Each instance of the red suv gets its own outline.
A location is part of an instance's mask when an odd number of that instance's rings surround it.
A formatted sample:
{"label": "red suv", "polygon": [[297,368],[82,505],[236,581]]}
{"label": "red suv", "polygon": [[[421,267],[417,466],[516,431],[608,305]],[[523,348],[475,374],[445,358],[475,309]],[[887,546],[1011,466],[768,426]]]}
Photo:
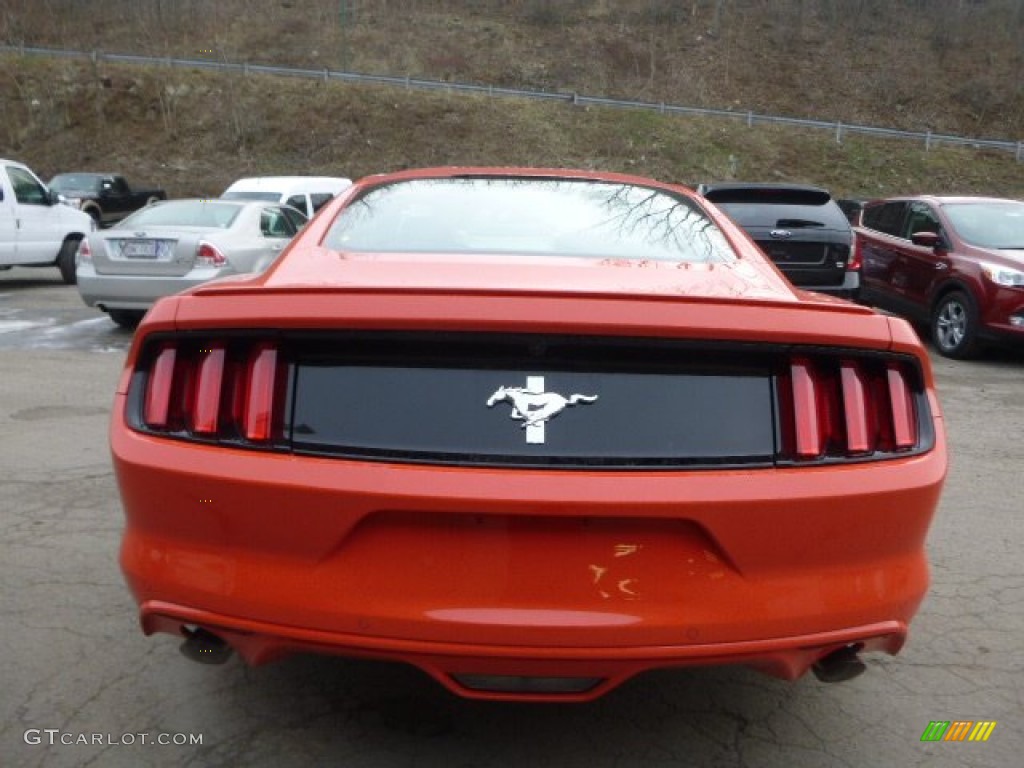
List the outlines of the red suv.
{"label": "red suv", "polygon": [[864,207],[855,234],[863,263],[860,300],[900,313],[915,321],[929,324],[936,350],[950,358],[967,358],[977,354],[982,342],[1024,340],[1024,202],[1000,198],[919,196],[872,201]]}

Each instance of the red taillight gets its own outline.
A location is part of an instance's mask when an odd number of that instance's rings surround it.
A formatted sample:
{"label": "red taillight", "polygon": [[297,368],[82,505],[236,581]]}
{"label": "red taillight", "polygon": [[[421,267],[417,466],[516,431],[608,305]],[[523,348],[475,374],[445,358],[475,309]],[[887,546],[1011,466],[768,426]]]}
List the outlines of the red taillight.
{"label": "red taillight", "polygon": [[226,264],[227,260],[223,253],[214,245],[205,241],[200,241],[197,247],[195,259],[195,264],[201,266],[220,267]]}
{"label": "red taillight", "polygon": [[92,263],[92,253],[91,248],[88,242],[88,239],[83,237],[79,244],[77,254],[77,263],[81,264],[84,263]]}
{"label": "red taillight", "polygon": [[220,404],[224,375],[226,352],[224,346],[211,346],[200,349],[196,369],[195,404],[191,416],[191,428],[194,433],[207,435],[216,434],[219,426]]}
{"label": "red taillight", "polygon": [[870,400],[863,373],[860,367],[855,362],[845,361],[840,365],[840,375],[844,409],[844,418],[847,447],[847,452],[854,454],[870,453],[874,448],[877,434],[875,410]]}
{"label": "red taillight", "polygon": [[905,378],[896,366],[890,366],[887,370],[887,380],[893,418],[893,440],[897,449],[907,449],[912,447],[916,444],[918,428],[912,394]]}
{"label": "red taillight", "polygon": [[782,421],[783,452],[802,460],[867,456],[880,451],[887,452],[907,450],[917,446],[918,427],[913,394],[906,367],[896,363],[883,365],[877,361],[854,359],[837,361],[794,358],[787,373],[780,377],[780,417]]}
{"label": "red taillight", "polygon": [[142,425],[153,431],[185,433],[204,438],[267,442],[282,436],[284,404],[287,392],[287,369],[276,347],[271,344],[239,344],[232,347],[221,341],[194,345],[166,343],[158,349],[150,364],[145,387],[142,414]]}
{"label": "red taillight", "polygon": [[247,386],[243,420],[244,436],[249,440],[260,442],[268,441],[273,435],[275,396],[277,389],[278,370],[277,361],[278,356],[276,348],[267,344],[256,348],[250,358],[248,367]]}
{"label": "red taillight", "polygon": [[854,235],[852,239],[850,254],[846,267],[847,271],[861,270],[863,262],[861,245],[859,239]]}
{"label": "red taillight", "polygon": [[791,367],[790,378],[792,390],[793,416],[795,429],[796,455],[802,458],[816,457],[823,452],[823,438],[821,430],[821,422],[818,416],[818,399],[816,379],[809,361],[803,360],[794,360]]}
{"label": "red taillight", "polygon": [[157,354],[149,372],[145,394],[143,414],[143,419],[146,425],[155,429],[163,429],[168,426],[177,350],[174,345],[168,345],[161,348]]}
{"label": "red taillight", "polygon": [[143,409],[143,419],[146,425],[154,429],[170,431],[179,431],[185,427],[193,410],[195,394],[194,387],[194,361],[175,344],[169,343],[161,347],[153,363],[148,376]]}

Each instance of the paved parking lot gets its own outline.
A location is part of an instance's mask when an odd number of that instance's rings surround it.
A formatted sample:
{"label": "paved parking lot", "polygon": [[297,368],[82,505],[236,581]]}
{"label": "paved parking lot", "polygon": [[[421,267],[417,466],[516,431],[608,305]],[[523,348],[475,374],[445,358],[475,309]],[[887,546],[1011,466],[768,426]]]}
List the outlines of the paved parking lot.
{"label": "paved parking lot", "polygon": [[[791,685],[740,669],[682,670],[643,676],[592,705],[492,705],[457,700],[417,671],[396,665],[313,657],[293,658],[272,666],[251,670],[236,659],[218,668],[184,660],[170,636],[143,637],[116,563],[122,517],[105,441],[108,406],[131,335],[82,305],[74,288],[61,285],[55,269],[0,271],[0,636],[0,766],[654,766],[1020,766],[1024,743],[1024,500],[1020,482],[1024,442],[1024,356],[1003,353],[979,362],[957,363],[933,357],[953,456],[950,477],[930,540],[934,585],[900,657],[869,657],[869,673],[847,684],[826,686],[809,677]],[[921,743],[923,730],[934,720],[992,720],[998,723],[987,743]]]}

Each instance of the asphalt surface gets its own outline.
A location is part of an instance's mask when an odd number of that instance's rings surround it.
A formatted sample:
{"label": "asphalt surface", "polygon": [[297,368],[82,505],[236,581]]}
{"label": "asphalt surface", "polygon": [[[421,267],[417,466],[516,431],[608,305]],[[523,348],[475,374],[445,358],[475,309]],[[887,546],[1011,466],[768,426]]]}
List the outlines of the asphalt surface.
{"label": "asphalt surface", "polygon": [[[619,766],[1020,766],[1024,749],[1024,509],[1020,478],[1024,444],[1024,356],[1004,352],[970,364],[933,357],[949,434],[952,465],[943,500],[929,538],[934,584],[899,657],[868,656],[869,673],[845,684],[823,685],[810,676],[791,684],[739,668],[678,670],[641,676],[596,703],[581,705],[518,705],[469,702],[453,697],[415,669],[397,665],[305,656],[252,670],[236,659],[221,667],[199,666],[180,655],[174,637],[143,637],[116,562],[122,517],[107,449],[106,426],[112,394],[131,335],[81,303],[74,288],[61,285],[55,269],[13,269],[0,275],[0,766]],[[986,743],[920,741],[930,721],[997,721]]]}

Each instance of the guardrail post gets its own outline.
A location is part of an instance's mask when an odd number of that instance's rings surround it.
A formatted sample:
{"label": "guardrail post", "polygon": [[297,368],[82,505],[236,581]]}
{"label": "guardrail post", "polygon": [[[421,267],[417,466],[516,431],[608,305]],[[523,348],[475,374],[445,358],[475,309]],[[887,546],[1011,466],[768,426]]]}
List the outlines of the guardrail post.
{"label": "guardrail post", "polygon": [[842,125],[841,121],[837,121],[836,126],[836,143],[840,145],[842,144]]}
{"label": "guardrail post", "polygon": [[925,147],[926,151],[930,151],[931,147],[931,131],[929,130],[926,135]]}
{"label": "guardrail post", "polygon": [[325,82],[329,81],[329,70],[326,66],[323,71],[323,77]]}
{"label": "guardrail post", "polygon": [[752,128],[753,124],[753,112],[750,110],[748,110],[747,117],[747,126]]}
{"label": "guardrail post", "polygon": [[1018,140],[1016,154],[1016,158],[1017,162],[1021,162],[1024,158],[1024,142]]}
{"label": "guardrail post", "polygon": [[411,78],[409,74],[407,74],[405,78],[405,87],[408,91],[411,87]]}
{"label": "guardrail post", "polygon": [[94,49],[94,50],[91,51],[91,59],[93,64],[96,64],[98,61],[98,51]]}
{"label": "guardrail post", "polygon": [[577,92],[573,91],[572,96],[571,103],[575,106],[579,105],[578,104],[578,96]]}

